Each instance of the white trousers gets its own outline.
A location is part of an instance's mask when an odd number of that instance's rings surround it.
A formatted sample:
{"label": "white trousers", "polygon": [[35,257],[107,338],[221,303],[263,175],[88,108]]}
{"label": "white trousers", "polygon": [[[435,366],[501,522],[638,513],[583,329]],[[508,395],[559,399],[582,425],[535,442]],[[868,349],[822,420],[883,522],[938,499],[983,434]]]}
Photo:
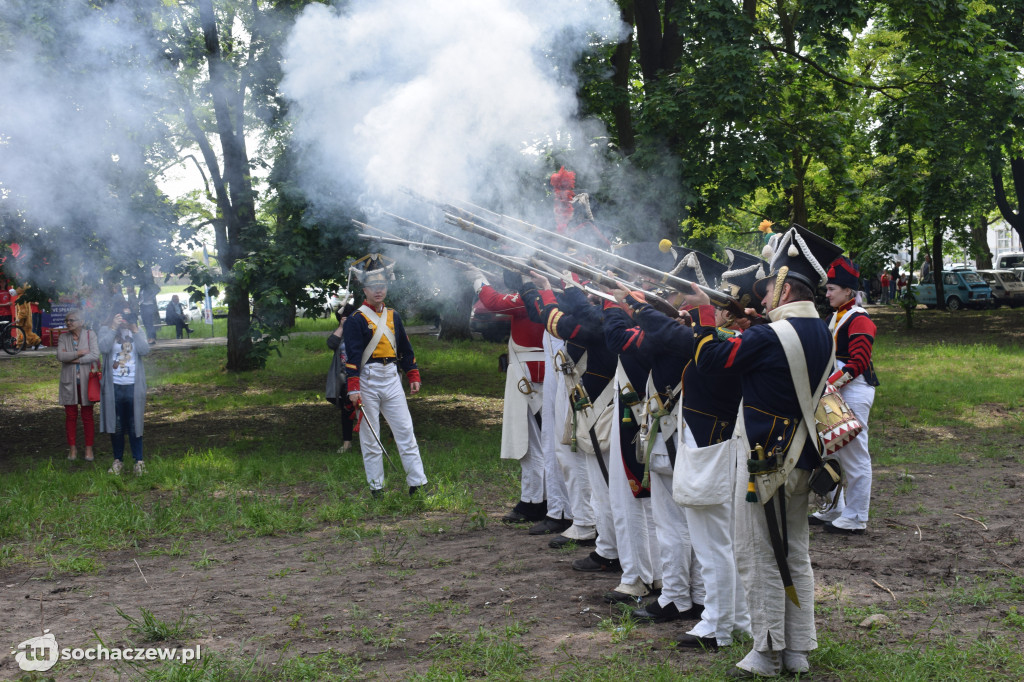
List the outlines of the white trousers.
{"label": "white trousers", "polygon": [[875,393],[875,388],[867,384],[862,375],[840,388],[840,392],[864,428],[855,439],[837,451],[846,481],[846,487],[836,507],[826,517],[839,527],[851,530],[866,528],[869,515],[870,500],[872,481],[872,466],[870,453],[868,447],[868,420]]}
{"label": "white trousers", "polygon": [[359,432],[361,449],[367,480],[372,490],[384,488],[384,460],[381,446],[370,432],[370,428],[380,437],[380,415],[384,416],[393,434],[406,476],[408,486],[421,486],[427,482],[404,391],[396,364],[367,363],[360,371],[360,396],[365,417]]}
{"label": "white trousers", "polygon": [[660,554],[661,571],[663,583],[662,592],[658,600],[661,607],[673,602],[679,611],[686,611],[696,603],[706,603],[700,563],[694,555],[685,510],[677,504],[672,497],[673,471],[664,443],[664,437],[659,433],[652,458],[650,477],[652,515]]}
{"label": "white trousers", "polygon": [[564,392],[564,380],[561,375],[555,371],[552,359],[553,354],[565,344],[545,331],[543,335],[543,345],[545,352],[545,372],[543,384],[543,395],[541,439],[544,463],[547,504],[547,516],[556,519],[572,519],[572,514],[565,482],[556,454],[555,445],[560,436],[561,425],[556,426],[555,405],[555,396],[559,391]]}
{"label": "white trousers", "polygon": [[[699,562],[705,592],[704,609],[701,621],[687,633],[700,637],[715,637],[719,646],[727,646],[733,642],[732,633],[737,630],[750,633],[750,618],[733,551],[733,500],[725,504],[684,508],[694,552]],[[696,443],[688,429],[684,429],[683,436],[690,447],[697,447]],[[736,462],[730,462],[730,466],[735,466]]]}
{"label": "white trousers", "polygon": [[556,373],[560,385],[555,397],[553,406],[554,416],[554,452],[560,467],[565,485],[573,525],[563,533],[564,537],[580,540],[594,538],[596,533],[594,515],[591,505],[591,485],[589,479],[586,460],[587,454],[578,450],[573,453],[571,445],[562,443],[561,438],[563,428],[570,418],[571,407],[564,374]]}
{"label": "white trousers", "polygon": [[[609,497],[615,533],[619,561],[623,571],[621,580],[622,584],[634,584],[638,579],[649,585],[655,580],[661,579],[660,553],[652,516],[650,498],[635,498],[630,488],[621,454],[619,429],[617,422],[611,429],[609,472]],[[616,419],[621,413],[618,395],[616,391],[615,411]]]}
{"label": "white trousers", "polygon": [[817,648],[816,628],[814,618],[814,580],[809,554],[809,535],[807,513],[810,492],[808,482],[810,471],[796,468],[790,475],[786,485],[777,492],[773,504],[778,515],[778,497],[784,494],[786,499],[786,521],[788,529],[788,563],[800,606],[793,604],[786,596],[768,533],[764,507],[759,503],[745,501],[748,477],[746,465],[747,452],[741,451],[738,455],[735,497],[734,551],[750,614],[754,650],[760,652],[784,650],[809,651]]}
{"label": "white trousers", "polygon": [[521,469],[521,500],[530,503],[539,503],[545,501],[545,483],[543,449],[541,443],[541,428],[538,422],[538,416],[531,413],[527,417],[528,445],[526,453],[519,461]]}
{"label": "white trousers", "polygon": [[613,519],[609,494],[609,486],[604,474],[609,471],[610,442],[601,442],[600,446],[604,472],[596,456],[586,455],[586,462],[588,469],[588,477],[591,483],[591,507],[594,517],[597,536],[596,541],[596,553],[606,559],[614,559],[618,558],[615,527]]}

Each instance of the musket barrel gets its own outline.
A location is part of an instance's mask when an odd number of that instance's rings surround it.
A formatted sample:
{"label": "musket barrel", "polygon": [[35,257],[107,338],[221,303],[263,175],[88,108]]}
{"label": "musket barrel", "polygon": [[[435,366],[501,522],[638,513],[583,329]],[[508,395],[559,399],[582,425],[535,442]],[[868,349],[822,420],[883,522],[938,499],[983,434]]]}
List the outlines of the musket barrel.
{"label": "musket barrel", "polygon": [[383,214],[402,224],[422,230],[428,233],[451,242],[471,253],[500,267],[518,272],[525,275],[529,275],[530,267],[511,258],[494,253],[488,250],[454,236],[394,214],[386,212]]}
{"label": "musket barrel", "polygon": [[[560,243],[586,252],[603,261],[612,260],[616,270],[631,270],[648,278],[659,284],[664,284],[684,293],[691,293],[693,285],[703,291],[712,301],[733,311],[743,313],[736,299],[721,291],[695,283],[661,271],[656,268],[631,260],[566,236],[554,231],[543,228],[512,217],[495,214],[502,220],[511,221],[518,227],[532,233],[541,234],[546,238],[550,238]],[[510,229],[497,221],[484,219],[503,230]],[[475,218],[479,217],[464,209],[458,209],[458,212]]]}

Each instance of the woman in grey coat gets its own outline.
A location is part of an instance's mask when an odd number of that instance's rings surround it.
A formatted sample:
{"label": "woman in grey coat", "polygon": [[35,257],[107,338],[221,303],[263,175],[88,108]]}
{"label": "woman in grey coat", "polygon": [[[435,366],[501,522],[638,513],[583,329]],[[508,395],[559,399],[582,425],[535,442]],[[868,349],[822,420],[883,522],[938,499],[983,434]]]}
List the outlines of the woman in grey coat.
{"label": "woman in grey coat", "polygon": [[109,472],[118,475],[123,466],[124,438],[127,434],[135,462],[134,471],[137,475],[145,472],[142,441],[146,391],[145,369],[141,357],[147,355],[150,350],[145,333],[140,331],[135,318],[127,319],[121,314],[115,314],[110,326],[102,326],[99,331],[99,347],[104,356],[101,405],[101,432],[111,434],[114,462]]}
{"label": "woman in grey coat", "polygon": [[69,331],[61,335],[58,340],[57,357],[62,364],[59,384],[58,397],[59,403],[65,407],[65,423],[67,441],[69,448],[68,460],[77,460],[76,436],[79,407],[81,411],[85,440],[85,461],[94,461],[94,412],[93,403],[89,401],[87,388],[90,366],[101,358],[96,332],[84,329],[84,315],[81,310],[75,309],[67,313],[65,321]]}

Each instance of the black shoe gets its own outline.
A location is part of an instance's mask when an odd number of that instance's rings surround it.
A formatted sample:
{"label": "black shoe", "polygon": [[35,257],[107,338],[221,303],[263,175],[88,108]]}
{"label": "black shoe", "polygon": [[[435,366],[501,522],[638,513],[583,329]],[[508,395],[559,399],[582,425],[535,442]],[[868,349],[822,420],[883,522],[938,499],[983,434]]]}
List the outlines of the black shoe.
{"label": "black shoe", "polygon": [[555,549],[560,549],[571,544],[575,544],[578,547],[591,547],[596,546],[596,538],[586,539],[581,540],[569,538],[563,535],[560,535],[549,542],[549,547]]}
{"label": "black shoe", "polygon": [[674,603],[672,602],[665,606],[661,606],[658,600],[654,599],[641,608],[633,609],[632,614],[633,618],[639,622],[660,623],[668,622],[681,619],[681,615]]}
{"label": "black shoe", "polygon": [[586,557],[572,561],[572,569],[583,572],[591,572],[595,573],[604,572],[616,573],[622,570],[618,559],[606,559],[602,557],[596,552],[592,552]]}
{"label": "black shoe", "polygon": [[835,526],[830,522],[824,523],[824,530],[828,533],[843,535],[863,535],[866,531],[863,529],[846,529]]}
{"label": "black shoe", "polygon": [[531,535],[560,534],[569,528],[572,524],[572,520],[558,519],[547,517],[533,526],[527,531]]}
{"label": "black shoe", "polygon": [[370,491],[372,497],[377,498],[381,497],[383,494],[383,489],[371,489]]}
{"label": "black shoe", "polygon": [[419,490],[419,486],[410,486],[409,489],[408,493],[410,497],[414,496],[417,492]]}
{"label": "black shoe", "polygon": [[703,604],[693,603],[689,609],[680,613],[680,620],[701,620],[705,608]]}
{"label": "black shoe", "polygon": [[709,651],[718,651],[719,647],[716,637],[699,637],[688,634],[683,634],[677,640],[677,644],[680,648],[701,649]]}
{"label": "black shoe", "polygon": [[809,526],[822,526],[827,524],[828,522],[812,514],[808,516],[808,522]]}
{"label": "black shoe", "polygon": [[502,518],[502,522],[507,524],[530,523],[535,523],[546,518],[546,502],[532,503],[521,501],[515,505],[511,511]]}

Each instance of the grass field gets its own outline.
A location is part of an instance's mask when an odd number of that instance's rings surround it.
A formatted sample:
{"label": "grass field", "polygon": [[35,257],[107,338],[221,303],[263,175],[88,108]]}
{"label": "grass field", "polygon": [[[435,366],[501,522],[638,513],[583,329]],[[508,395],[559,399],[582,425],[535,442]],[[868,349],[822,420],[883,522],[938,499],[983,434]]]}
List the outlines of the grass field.
{"label": "grass field", "polygon": [[[292,336],[264,370],[239,375],[223,372],[224,347],[156,352],[146,361],[150,387],[145,437],[147,476],[108,476],[109,443],[97,436],[98,464],[65,461],[61,412],[55,405],[57,360],[21,357],[1,363],[4,431],[0,473],[0,572],[10,616],[0,630],[13,646],[33,633],[28,599],[37,599],[35,621],[47,594],[98,595],[103,614],[89,641],[204,643],[209,653],[197,662],[105,665],[57,664],[58,679],[240,680],[415,679],[718,680],[743,652],[686,658],[655,630],[638,626],[627,614],[592,607],[567,612],[557,582],[577,579],[549,549],[514,549],[523,539],[495,521],[518,496],[517,469],[498,459],[503,378],[496,368],[501,346],[481,342],[446,344],[426,335],[414,338],[425,387],[410,403],[430,481],[428,494],[409,499],[399,482],[379,501],[368,497],[359,454],[337,454],[341,439],[334,408],[321,397],[330,355],[322,336]],[[921,313],[914,333],[901,331],[898,317],[882,319],[874,356],[882,382],[870,420],[877,484],[870,539],[861,545],[825,547],[815,539],[820,647],[812,657],[816,680],[986,680],[1023,678],[1024,576],[1019,567],[1019,471],[1024,438],[1021,312],[989,311],[956,317],[974,326],[958,340],[946,314]],[[131,591],[103,596],[103,584],[133,579],[159,571],[195,582],[159,597]],[[231,609],[194,598],[206,581],[251,595]],[[516,596],[493,608],[476,594],[530,590],[540,595],[539,608]],[[249,638],[229,638],[231,617],[265,623]],[[90,610],[72,599],[46,607],[54,623],[68,629],[60,608]],[[324,611],[314,596],[328,584],[341,591],[338,604]],[[376,584],[369,604],[349,595],[343,584]],[[855,625],[873,612],[887,615],[890,624],[861,629]],[[333,330],[332,321],[303,320],[303,331]],[[17,677],[10,657],[0,657],[0,675]],[[259,575],[258,587],[239,576],[247,568]],[[895,591],[892,602],[871,580]],[[396,592],[381,590],[384,575]],[[590,583],[571,583],[577,595]]]}

